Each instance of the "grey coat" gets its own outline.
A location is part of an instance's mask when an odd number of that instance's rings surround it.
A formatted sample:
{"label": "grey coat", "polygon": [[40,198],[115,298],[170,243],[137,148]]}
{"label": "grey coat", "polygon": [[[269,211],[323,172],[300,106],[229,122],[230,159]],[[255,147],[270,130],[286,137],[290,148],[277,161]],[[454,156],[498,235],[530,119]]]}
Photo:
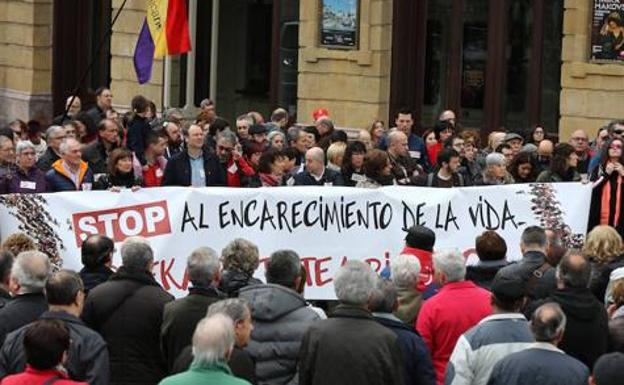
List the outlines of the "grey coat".
{"label": "grey coat", "polygon": [[295,291],[276,284],[246,286],[240,290],[239,297],[246,300],[250,305],[254,326],[251,337],[251,341],[246,349],[256,362],[256,375],[258,384],[281,384],[298,383],[297,366],[300,347],[304,335],[312,324],[320,319],[319,315],[313,310],[308,307],[303,297]]}

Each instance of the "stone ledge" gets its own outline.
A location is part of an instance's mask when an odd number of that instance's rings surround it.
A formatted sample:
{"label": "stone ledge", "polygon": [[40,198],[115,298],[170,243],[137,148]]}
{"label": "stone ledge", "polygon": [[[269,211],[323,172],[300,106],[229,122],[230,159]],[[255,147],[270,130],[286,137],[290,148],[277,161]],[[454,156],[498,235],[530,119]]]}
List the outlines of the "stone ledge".
{"label": "stone ledge", "polygon": [[349,61],[354,62],[361,66],[371,66],[373,59],[372,60],[373,53],[369,50],[364,51],[360,50],[342,50],[323,48],[310,47],[301,49],[300,53],[304,61],[311,63],[315,63],[322,59],[337,60]]}
{"label": "stone ledge", "polygon": [[600,64],[596,62],[585,63],[579,62],[571,63],[571,67],[570,76],[574,78],[585,78],[589,75],[615,76],[619,77],[624,76],[624,64],[613,64],[615,63],[607,64]]}
{"label": "stone ledge", "polygon": [[25,121],[34,118],[40,119],[46,122],[52,117],[52,95],[47,93],[41,94],[30,94],[23,92],[5,88],[0,88],[0,124],[5,124],[14,119],[21,119]]}

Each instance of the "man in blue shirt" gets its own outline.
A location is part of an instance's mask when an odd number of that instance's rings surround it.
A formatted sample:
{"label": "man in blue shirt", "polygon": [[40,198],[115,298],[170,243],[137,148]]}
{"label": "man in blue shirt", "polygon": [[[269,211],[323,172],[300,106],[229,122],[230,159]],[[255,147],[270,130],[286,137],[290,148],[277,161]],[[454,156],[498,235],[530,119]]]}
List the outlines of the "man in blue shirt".
{"label": "man in blue shirt", "polygon": [[[409,153],[410,157],[416,161],[425,171],[430,171],[431,165],[428,156],[426,146],[423,140],[416,134],[412,132],[414,123],[413,114],[409,109],[402,108],[398,111],[395,117],[395,129],[402,132],[407,136]],[[385,137],[380,141],[379,148],[383,150],[387,150],[387,137]]]}

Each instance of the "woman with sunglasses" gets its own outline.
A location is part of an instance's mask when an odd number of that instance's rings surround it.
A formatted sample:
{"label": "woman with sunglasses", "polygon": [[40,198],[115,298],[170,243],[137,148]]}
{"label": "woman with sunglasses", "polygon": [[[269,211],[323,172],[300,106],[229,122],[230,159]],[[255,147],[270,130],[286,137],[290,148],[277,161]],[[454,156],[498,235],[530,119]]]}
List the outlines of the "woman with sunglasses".
{"label": "woman with sunglasses", "polygon": [[624,141],[619,138],[615,138],[605,143],[600,154],[600,164],[591,174],[590,179],[594,184],[590,209],[588,232],[598,225],[608,225],[614,227],[620,234],[624,234],[624,162],[623,151]]}

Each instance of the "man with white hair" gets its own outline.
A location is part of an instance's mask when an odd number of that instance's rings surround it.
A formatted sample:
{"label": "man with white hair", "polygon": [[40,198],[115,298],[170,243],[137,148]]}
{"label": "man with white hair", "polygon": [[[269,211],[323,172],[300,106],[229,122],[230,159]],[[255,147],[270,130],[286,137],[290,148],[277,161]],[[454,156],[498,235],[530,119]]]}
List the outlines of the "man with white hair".
{"label": "man with white hair", "polygon": [[318,147],[313,147],[308,150],[305,155],[305,169],[306,170],[294,176],[295,185],[318,186],[343,186],[344,184],[341,174],[338,172],[325,167],[325,155],[322,149]]}
{"label": "man with white hair", "polygon": [[111,369],[111,384],[153,385],[161,380],[166,375],[166,364],[163,359],[160,348],[160,333],[164,307],[174,299],[156,281],[152,273],[154,261],[153,250],[145,239],[138,237],[130,237],[124,242],[121,248],[122,265],[109,280],[90,291],[84,306],[82,317],[86,324],[101,334],[109,346]]}
{"label": "man with white hair", "polygon": [[54,125],[49,127],[46,131],[45,140],[46,138],[47,148],[43,155],[37,160],[37,167],[44,172],[48,171],[56,161],[60,159],[60,145],[66,137],[64,128],[59,125]]}
{"label": "man with white hair", "polygon": [[513,184],[514,182],[513,178],[507,170],[507,162],[505,156],[497,151],[486,156],[485,161],[485,169],[482,174],[477,176],[475,181],[475,185],[496,185]]}
{"label": "man with white hair", "polygon": [[204,317],[209,306],[225,297],[217,289],[220,278],[220,261],[216,251],[208,247],[200,247],[192,252],[187,261],[187,270],[190,282],[189,294],[185,297],[169,303],[165,306],[161,331],[161,346],[170,372],[182,349],[190,344],[197,323]]}
{"label": "man with white hair", "polygon": [[249,385],[249,382],[233,376],[227,363],[233,351],[235,340],[234,324],[231,318],[223,314],[215,314],[201,320],[195,330],[192,340],[193,362],[188,371],[169,377],[161,381],[158,385],[192,385],[196,384],[215,385]]}
{"label": "man with white hair", "polygon": [[73,138],[66,138],[60,145],[59,149],[61,158],[54,163],[51,168],[46,174],[46,179],[51,192],[91,190],[93,185],[94,177],[93,173],[86,162],[81,159],[82,152],[81,148],[82,144]]}
{"label": "man with white hair", "polygon": [[444,384],[445,373],[450,356],[460,336],[484,318],[492,313],[490,293],[471,282],[465,280],[466,269],[464,256],[458,249],[450,249],[435,253],[433,258],[434,266],[434,279],[441,287],[438,293],[423,304],[416,323],[416,328],[427,344],[431,352],[436,372],[436,378],[439,385]]}
{"label": "man with white hair", "polygon": [[334,290],[340,303],[335,309],[331,318],[314,323],[303,338],[300,351],[299,378],[299,385],[349,384],[368,385],[404,384],[405,376],[404,360],[401,352],[396,334],[378,323],[374,320],[368,307],[376,280],[376,275],[365,262],[353,260],[341,267],[334,279]]}
{"label": "man with white hair", "polygon": [[17,329],[34,321],[49,308],[47,302],[44,292],[45,285],[51,272],[51,268],[48,256],[38,251],[26,251],[19,254],[12,264],[9,289],[13,295],[13,299],[6,304],[0,311],[0,345],[3,343],[7,334]]}

